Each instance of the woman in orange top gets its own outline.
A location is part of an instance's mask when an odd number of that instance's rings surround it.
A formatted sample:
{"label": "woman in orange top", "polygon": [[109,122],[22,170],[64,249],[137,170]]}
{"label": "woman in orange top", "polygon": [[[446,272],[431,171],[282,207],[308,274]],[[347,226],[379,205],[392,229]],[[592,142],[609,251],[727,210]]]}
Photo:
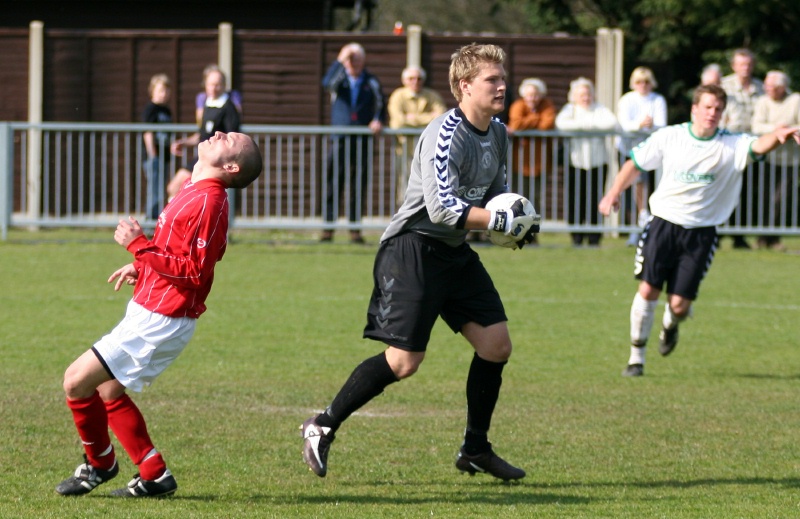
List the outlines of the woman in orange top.
{"label": "woman in orange top", "polygon": [[[520,97],[510,105],[509,112],[508,132],[511,137],[516,131],[529,130],[549,130],[555,127],[556,110],[552,101],[546,97],[547,88],[544,82],[537,78],[528,78],[523,80],[519,88]],[[531,191],[530,176],[539,177],[543,171],[550,171],[552,164],[552,139],[544,137],[521,137],[513,140],[513,152],[512,159],[508,166],[509,172],[509,177],[518,179],[518,173],[522,172],[522,188],[519,192],[530,199],[535,201],[536,196],[541,196],[538,190],[539,183],[534,184],[535,191]],[[510,184],[519,185],[517,180],[511,180]]]}

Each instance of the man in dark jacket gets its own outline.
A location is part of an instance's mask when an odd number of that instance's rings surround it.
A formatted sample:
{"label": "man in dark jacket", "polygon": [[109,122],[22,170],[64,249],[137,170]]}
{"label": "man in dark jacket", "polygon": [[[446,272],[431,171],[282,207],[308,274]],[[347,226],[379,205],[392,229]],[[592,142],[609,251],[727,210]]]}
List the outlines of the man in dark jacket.
{"label": "man in dark jacket", "polygon": [[[331,124],[335,126],[367,126],[374,136],[381,131],[386,119],[384,96],[379,80],[365,69],[365,50],[359,43],[349,43],[342,48],[335,62],[331,64],[322,82],[323,87],[331,93]],[[342,201],[351,223],[360,222],[371,165],[371,135],[334,135],[327,163],[327,184],[324,198],[323,211],[326,222],[334,222],[339,215],[339,201],[345,189],[349,187],[349,197]],[[360,229],[350,228],[350,238],[352,243],[364,243]],[[321,241],[331,241],[333,237],[333,228],[323,230]]]}

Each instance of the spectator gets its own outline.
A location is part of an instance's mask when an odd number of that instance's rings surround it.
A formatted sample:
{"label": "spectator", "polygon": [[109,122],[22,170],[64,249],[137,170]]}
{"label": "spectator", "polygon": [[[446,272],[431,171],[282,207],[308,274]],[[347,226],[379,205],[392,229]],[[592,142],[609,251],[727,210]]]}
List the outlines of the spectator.
{"label": "spectator", "polygon": [[[752,77],[755,64],[755,56],[749,49],[741,48],[734,51],[730,64],[733,73],[722,78],[721,85],[728,97],[727,105],[719,126],[732,132],[750,132],[756,99],[764,94],[763,84],[759,79]],[[740,220],[732,216],[729,224],[734,225],[749,225],[753,216],[749,214],[749,205],[750,195],[747,180],[742,187],[739,208]],[[732,234],[734,248],[741,249],[751,249],[743,234]]]}
{"label": "spectator", "polygon": [[[623,136],[617,141],[623,164],[632,149],[646,138],[647,134],[651,133],[657,129],[667,125],[667,106],[664,97],[653,91],[658,85],[650,68],[640,66],[635,68],[630,76],[629,85],[631,90],[620,98],[617,108],[617,117],[622,130],[626,132],[634,132],[640,134],[634,137]],[[655,185],[656,180],[655,171],[648,171],[644,179],[640,176],[635,184],[634,194],[638,227],[644,227],[649,217],[649,209],[647,200]],[[638,244],[638,233],[631,233],[627,244],[633,246]]]}
{"label": "spectator", "polygon": [[[554,104],[551,99],[547,97],[547,88],[545,83],[537,78],[527,78],[522,81],[519,88],[519,98],[512,103],[509,108],[509,121],[507,127],[509,135],[514,135],[516,131],[533,130],[550,130],[555,128],[556,110]],[[516,177],[518,171],[522,173],[522,188],[518,192],[535,201],[535,195],[539,193],[539,179],[543,170],[550,173],[552,167],[551,138],[543,137],[518,137],[513,140],[513,150],[509,177]],[[534,192],[531,191],[530,178],[534,178]]]}
{"label": "spectator", "polygon": [[722,78],[721,85],[728,97],[728,102],[723,120],[727,124],[723,127],[732,132],[751,132],[751,122],[756,100],[765,93],[762,81],[753,77],[755,58],[752,52],[747,49],[736,49],[730,63],[733,73]]}
{"label": "spectator", "polygon": [[[226,83],[225,76],[219,69],[212,70],[206,75],[205,86],[206,101],[203,110],[198,132],[188,137],[174,141],[171,147],[172,154],[180,155],[185,148],[196,147],[201,142],[205,141],[219,131],[225,133],[238,132],[240,128],[240,119],[238,110],[234,106],[230,93],[226,91]],[[196,155],[187,168],[182,168],[177,171],[167,188],[169,198],[174,197],[184,183],[191,175],[191,170],[197,161]]]}
{"label": "spectator", "polygon": [[766,154],[791,138],[800,143],[798,128],[782,128],[758,138],[747,134],[733,134],[717,129],[725,106],[726,95],[723,89],[714,85],[702,85],[695,90],[692,107],[692,122],[669,126],[656,132],[631,152],[631,160],[626,161],[598,208],[604,216],[619,208],[619,196],[643,170],[662,168],[662,178],[650,199],[653,215],[647,224],[636,252],[634,273],[639,283],[630,311],[631,353],[623,376],[643,376],[646,346],[654,320],[656,306],[662,290],[666,288],[668,296],[659,337],[659,352],[664,356],[669,355],[678,343],[678,324],[689,316],[692,303],[696,300],[700,284],[712,261],[718,244],[717,227],[727,220],[739,199],[738,191],[741,187],[742,173],[748,162]]}
{"label": "spectator", "polygon": [[[208,73],[222,71],[217,64],[208,64],[203,71],[203,79],[201,85],[202,90],[197,94],[195,99],[196,103],[196,120],[199,127],[201,123],[207,95],[205,88]],[[241,93],[237,90],[231,89],[229,93],[232,101],[241,116],[242,112],[242,98]]]}
{"label": "spectator", "polygon": [[[441,96],[435,90],[425,87],[426,73],[421,67],[411,66],[403,70],[401,76],[402,86],[393,91],[388,100],[389,126],[393,129],[408,128],[423,128],[435,118],[444,113],[447,108]],[[396,176],[396,200],[398,207],[402,204],[408,182],[408,174],[414,151],[414,141],[405,136],[399,135],[396,140],[395,154],[396,162],[395,172]]]}
{"label": "spectator", "polygon": [[139,223],[132,218],[120,220],[114,234],[114,240],[132,254],[132,262],[116,270],[108,279],[117,291],[124,285],[134,285],[133,296],[120,323],[77,358],[66,370],[63,381],[66,401],[81,441],[85,462],[55,488],[63,496],[84,495],[114,478],[119,471],[115,448],[110,438],[109,428],[139,470],[126,486],[110,492],[113,497],[154,498],[173,494],[178,486],[162,455],[153,444],[144,418],[135,402],[126,394],[126,390],[138,392],[151,385],[174,361],[192,338],[198,318],[206,311],[206,299],[212,287],[215,265],[226,252],[229,209],[226,188],[243,189],[260,175],[263,167],[260,152],[248,135],[219,133],[199,147],[199,159],[188,182],[162,213],[151,240],[146,237]]}
{"label": "spectator", "polygon": [[[386,118],[383,92],[379,80],[365,69],[366,57],[364,48],[359,43],[348,43],[340,51],[336,61],[331,64],[322,81],[322,85],[331,94],[331,124],[335,126],[367,126],[374,136],[381,132]],[[336,219],[337,203],[349,183],[349,197],[344,203],[351,224],[359,222],[363,211],[371,159],[370,146],[372,138],[363,135],[333,135],[331,148],[327,163],[327,184],[323,210],[326,223],[333,223]],[[350,228],[350,239],[351,243],[364,243],[360,229]],[[321,242],[332,242],[334,231],[331,227],[322,231]]]}
{"label": "spectator", "polygon": [[714,85],[721,86],[722,76],[721,68],[717,63],[712,63],[705,66],[702,71],[700,77],[700,85]]}
{"label": "spectator", "polygon": [[[166,132],[143,132],[143,138],[146,154],[145,170],[147,183],[146,210],[147,218],[156,220],[164,206],[164,202],[166,186],[166,174],[170,160],[169,146],[168,141],[170,135]],[[167,124],[172,122],[172,115],[169,106],[165,103],[169,101],[171,89],[170,80],[166,74],[157,74],[151,77],[148,89],[150,100],[145,107],[143,113],[143,123],[163,123]]]}
{"label": "spectator", "polygon": [[[760,171],[765,187],[762,198],[762,221],[757,223],[767,226],[789,225],[788,217],[791,213],[794,196],[794,182],[799,156],[797,146],[788,145],[775,152],[768,155]],[[765,95],[756,100],[751,127],[753,133],[760,135],[772,132],[780,128],[800,125],[800,94],[791,92],[789,88],[789,78],[783,71],[774,70],[767,73],[764,82]],[[783,250],[780,235],[763,235],[758,237],[757,244],[760,248]]]}
{"label": "spectator", "polygon": [[[569,156],[570,160],[565,209],[570,226],[585,224],[598,225],[600,220],[597,206],[604,189],[605,180],[608,170],[608,155],[606,149],[606,140],[603,136],[570,137],[569,144]],[[604,106],[594,101],[594,85],[588,78],[580,77],[570,83],[568,102],[560,111],[555,122],[557,129],[568,131],[611,131],[617,128],[617,120],[613,112]],[[590,246],[600,246],[601,233],[576,231],[571,234],[573,245],[580,246],[586,238]]]}

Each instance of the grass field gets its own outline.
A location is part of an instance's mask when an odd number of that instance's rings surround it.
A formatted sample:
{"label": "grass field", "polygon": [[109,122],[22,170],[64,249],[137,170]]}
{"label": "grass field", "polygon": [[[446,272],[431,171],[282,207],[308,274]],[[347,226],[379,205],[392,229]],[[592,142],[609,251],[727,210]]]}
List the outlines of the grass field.
{"label": "grass field", "polygon": [[46,231],[36,235],[13,230],[8,242],[0,243],[0,405],[0,518],[142,517],[157,518],[319,517],[324,518],[506,517],[721,518],[787,518],[800,516],[800,439],[798,334],[800,317],[800,239],[788,239],[789,253],[732,250],[727,239],[701,289],[694,318],[683,325],[678,349],[666,360],[650,347],[645,378],[627,379],[619,376],[628,358],[628,312],[636,284],[631,276],[633,251],[620,240],[606,240],[602,249],[571,249],[564,236],[542,236],[543,246],[515,252],[481,245],[480,253],[506,304],[514,346],[490,436],[498,453],[529,472],[520,484],[505,484],[484,476],[463,476],[452,467],[464,427],[464,384],[472,352],[464,340],[439,323],[420,373],[390,388],[344,424],[331,450],[329,475],[321,480],[308,471],[301,458],[300,422],[327,404],[357,363],[380,350],[379,344],[361,339],[375,246],[325,245],[281,235],[237,234],[218,270],[215,285],[192,343],[174,365],[146,392],[134,396],[181,488],[172,499],[119,501],[103,495],[128,481],[135,469],[119,447],[121,470],[118,479],[85,497],[64,499],[53,488],[81,462],[81,447],[62,396],[61,377],[67,365],[120,320],[131,289],[115,293],[104,280],[130,257],[106,231]]}

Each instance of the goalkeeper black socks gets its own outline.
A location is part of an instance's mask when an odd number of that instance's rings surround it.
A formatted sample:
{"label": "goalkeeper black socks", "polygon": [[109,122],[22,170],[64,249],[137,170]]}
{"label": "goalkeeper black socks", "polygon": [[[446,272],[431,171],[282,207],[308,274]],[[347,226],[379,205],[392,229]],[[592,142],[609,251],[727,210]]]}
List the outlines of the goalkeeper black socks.
{"label": "goalkeeper black socks", "polygon": [[317,418],[317,425],[331,427],[334,431],[354,412],[383,392],[386,387],[398,380],[388,363],[384,352],[374,357],[367,359],[357,366],[325,412]]}
{"label": "goalkeeper black socks", "polygon": [[502,380],[502,372],[506,362],[499,363],[487,361],[475,354],[471,364],[467,381],[466,391],[468,412],[464,446],[465,451],[471,455],[487,451],[490,447],[487,437],[494,409],[498,398]]}

